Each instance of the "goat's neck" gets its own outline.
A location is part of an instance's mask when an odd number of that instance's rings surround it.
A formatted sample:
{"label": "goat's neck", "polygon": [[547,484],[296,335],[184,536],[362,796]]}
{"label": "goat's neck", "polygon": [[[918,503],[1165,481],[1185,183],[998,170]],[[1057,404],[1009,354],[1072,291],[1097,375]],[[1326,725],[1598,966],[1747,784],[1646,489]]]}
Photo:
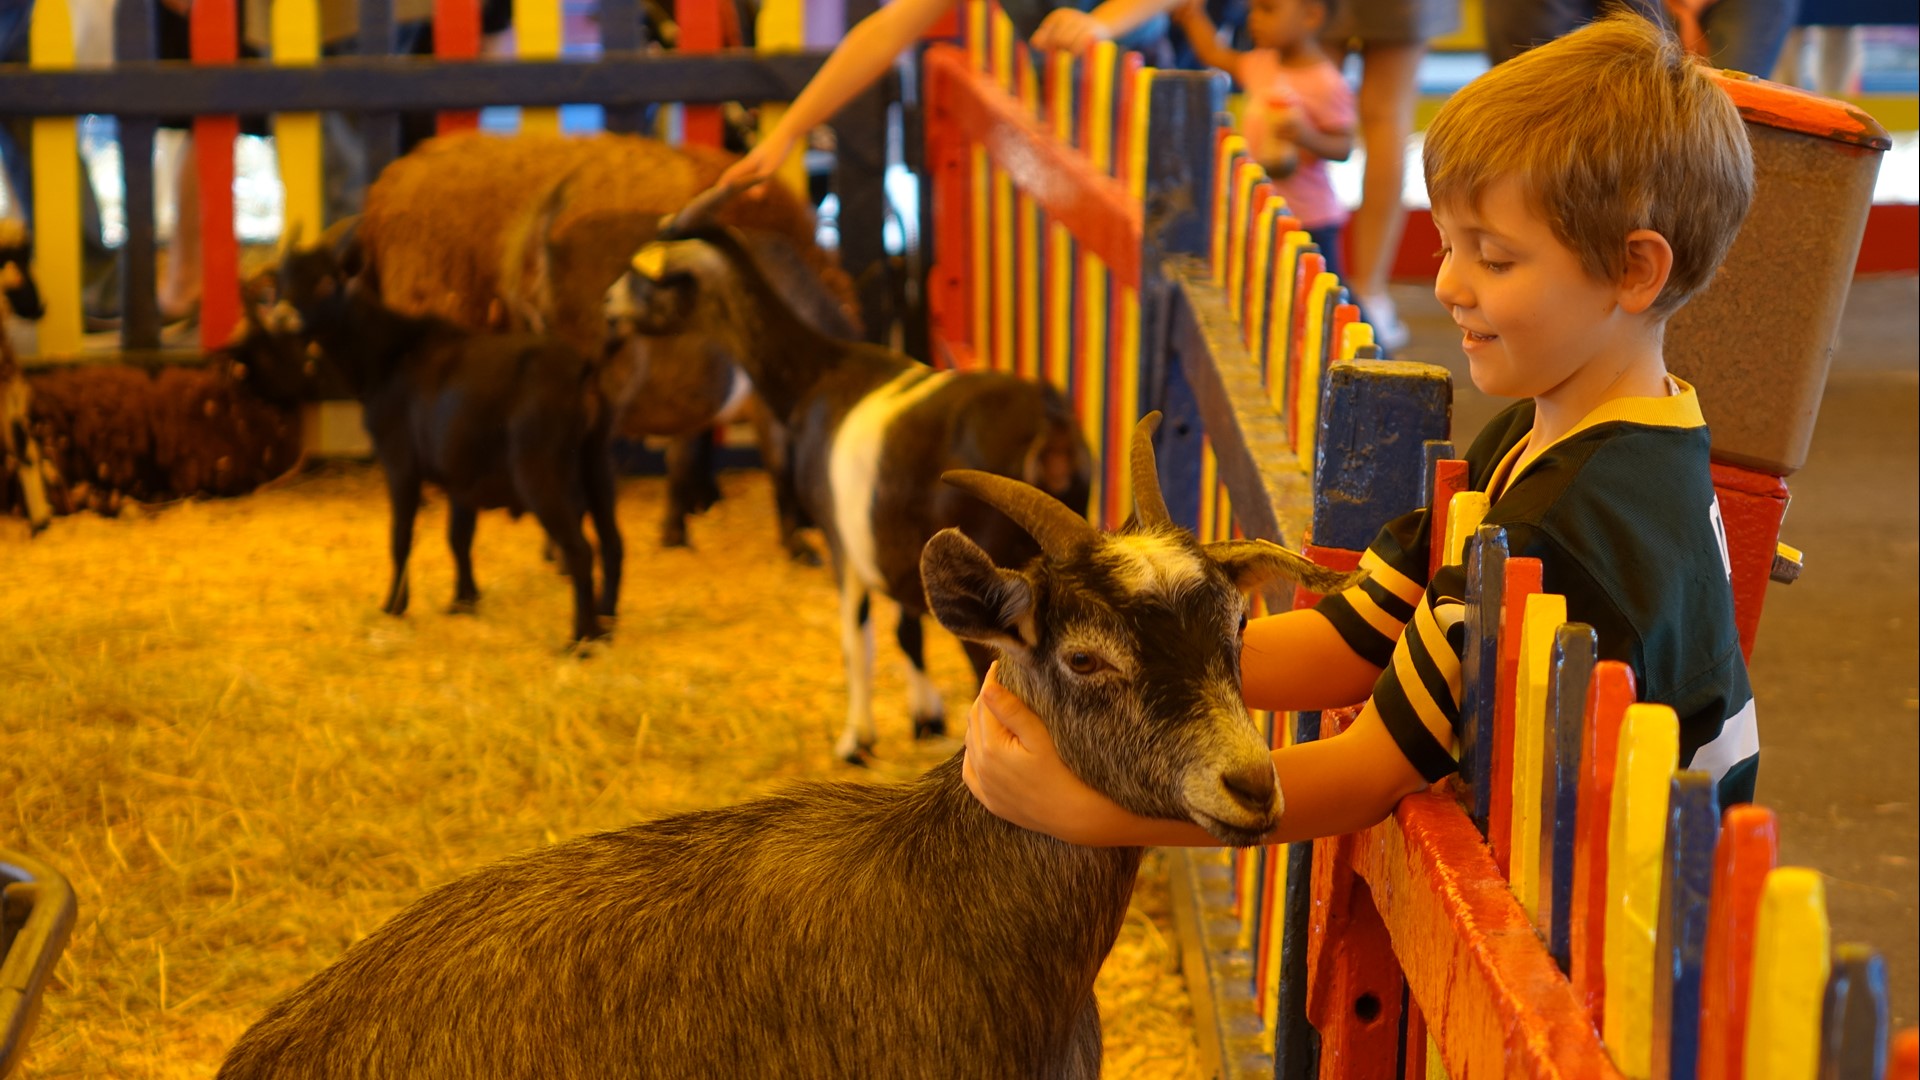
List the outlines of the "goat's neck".
{"label": "goat's neck", "polygon": [[325,356],[341,369],[358,397],[366,398],[378,390],[399,368],[402,357],[415,346],[431,320],[399,314],[360,290],[350,290],[315,308],[307,328]]}
{"label": "goat's neck", "polygon": [[789,301],[774,289],[744,248],[730,238],[724,243],[742,290],[728,302],[740,348],[740,361],[761,397],[778,416],[786,420],[826,377],[842,372],[851,357],[871,364],[879,371],[890,373],[908,367],[911,362],[858,342],[837,341],[822,334],[792,311]]}

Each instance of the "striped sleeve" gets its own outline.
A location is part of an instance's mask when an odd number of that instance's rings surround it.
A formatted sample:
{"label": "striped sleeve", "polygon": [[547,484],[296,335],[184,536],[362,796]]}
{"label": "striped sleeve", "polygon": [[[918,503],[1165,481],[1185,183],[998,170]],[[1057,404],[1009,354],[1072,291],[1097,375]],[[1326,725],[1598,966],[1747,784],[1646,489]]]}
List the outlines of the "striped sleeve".
{"label": "striped sleeve", "polygon": [[1428,511],[1418,510],[1393,520],[1381,530],[1360,561],[1360,568],[1368,572],[1368,576],[1341,593],[1322,598],[1316,607],[1357,654],[1377,667],[1387,667],[1393,658],[1395,647],[1426,590],[1428,554]]}
{"label": "striped sleeve", "polygon": [[1373,702],[1385,726],[1410,762],[1429,784],[1458,769],[1449,745],[1436,738],[1434,731],[1458,733],[1460,721],[1461,671],[1465,640],[1464,578],[1459,567],[1447,567],[1416,603],[1410,623],[1395,645],[1374,689]]}

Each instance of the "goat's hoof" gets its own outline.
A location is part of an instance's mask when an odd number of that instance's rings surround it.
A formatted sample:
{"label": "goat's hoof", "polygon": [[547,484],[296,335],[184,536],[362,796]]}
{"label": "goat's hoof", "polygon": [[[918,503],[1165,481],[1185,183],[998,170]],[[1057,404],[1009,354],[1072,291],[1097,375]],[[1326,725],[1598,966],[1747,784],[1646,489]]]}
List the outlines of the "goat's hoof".
{"label": "goat's hoof", "polygon": [[810,545],[801,540],[788,543],[787,548],[792,562],[799,565],[809,567],[819,567],[823,565],[823,560],[816,550]]}
{"label": "goat's hoof", "polygon": [[662,548],[686,548],[690,547],[687,533],[684,527],[668,527],[662,530],[661,543]]}
{"label": "goat's hoof", "polygon": [[913,721],[913,739],[922,740],[943,737],[948,733],[944,716],[933,716],[931,717],[915,717]]}
{"label": "goat's hoof", "polygon": [[477,598],[473,599],[456,599],[448,606],[447,615],[474,615],[477,611]]}

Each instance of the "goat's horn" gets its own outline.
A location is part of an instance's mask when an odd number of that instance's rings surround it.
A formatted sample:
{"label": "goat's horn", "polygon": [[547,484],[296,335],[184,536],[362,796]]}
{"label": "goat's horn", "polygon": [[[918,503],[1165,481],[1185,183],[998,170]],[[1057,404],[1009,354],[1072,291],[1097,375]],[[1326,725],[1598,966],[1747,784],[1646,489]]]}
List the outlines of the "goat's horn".
{"label": "goat's horn", "polygon": [[1044,553],[1053,558],[1068,558],[1082,545],[1098,538],[1099,534],[1090,523],[1053,497],[1032,486],[997,474],[964,469],[943,472],[942,480],[972,494],[1004,513],[1033,537]]}
{"label": "goat's horn", "polygon": [[1136,426],[1131,449],[1131,467],[1137,522],[1141,526],[1152,530],[1172,523],[1158,480],[1156,456],[1152,444],[1152,438],[1160,423],[1162,414],[1156,410],[1141,417]]}
{"label": "goat's horn", "polygon": [[302,221],[296,218],[287,228],[284,234],[281,254],[283,259],[298,250],[298,242],[302,229]]}
{"label": "goat's horn", "polygon": [[657,238],[663,240],[681,239],[691,232],[709,224],[718,209],[744,188],[716,185],[699,194],[675,214],[663,219]]}

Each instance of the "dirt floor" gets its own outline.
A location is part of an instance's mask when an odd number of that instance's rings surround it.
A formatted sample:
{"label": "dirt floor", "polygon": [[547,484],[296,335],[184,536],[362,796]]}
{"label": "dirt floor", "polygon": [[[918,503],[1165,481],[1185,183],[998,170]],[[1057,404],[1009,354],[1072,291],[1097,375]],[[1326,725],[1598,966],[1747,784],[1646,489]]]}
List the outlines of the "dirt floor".
{"label": "dirt floor", "polygon": [[[1920,442],[1920,286],[1908,275],[1856,280],[1843,317],[1837,349],[1804,468],[1788,479],[1792,500],[1781,538],[1805,551],[1805,572],[1798,582],[1769,587],[1751,666],[1763,746],[1756,798],[1778,814],[1781,861],[1822,871],[1834,941],[1866,943],[1880,950],[1888,965],[1891,1014],[1896,1028],[1920,1022],[1920,727]],[[1393,294],[1415,337],[1404,358],[1446,365],[1456,377],[1455,439],[1462,446],[1504,402],[1477,393],[1466,376],[1456,330],[1426,288],[1397,285]]]}
{"label": "dirt floor", "polygon": [[[445,615],[453,584],[443,502],[430,505],[417,528],[412,611],[401,620],[378,613],[386,578],[384,489],[372,467],[333,465],[243,499],[187,503],[118,519],[69,516],[30,542],[24,520],[0,519],[0,731],[0,842],[64,871],[78,892],[79,921],[47,997],[24,1077],[211,1077],[224,1050],[263,1009],[430,887],[512,852],[661,814],[737,801],[799,776],[882,782],[911,776],[958,749],[956,741],[910,741],[903,660],[883,647],[878,666],[879,763],[865,773],[834,763],[828,749],[845,710],[833,591],[826,571],[792,565],[776,544],[769,487],[758,471],[724,475],[725,500],[692,524],[695,550],[658,549],[662,480],[624,479],[619,510],[629,545],[628,578],[615,641],[586,661],[562,655],[571,606],[564,580],[540,560],[537,525],[483,514],[474,551],[482,598],[477,616]],[[1110,1077],[1182,1079],[1199,1076],[1163,870],[1150,861],[1120,941],[1100,980]],[[928,659],[957,726],[973,682],[957,642],[933,626]]]}

